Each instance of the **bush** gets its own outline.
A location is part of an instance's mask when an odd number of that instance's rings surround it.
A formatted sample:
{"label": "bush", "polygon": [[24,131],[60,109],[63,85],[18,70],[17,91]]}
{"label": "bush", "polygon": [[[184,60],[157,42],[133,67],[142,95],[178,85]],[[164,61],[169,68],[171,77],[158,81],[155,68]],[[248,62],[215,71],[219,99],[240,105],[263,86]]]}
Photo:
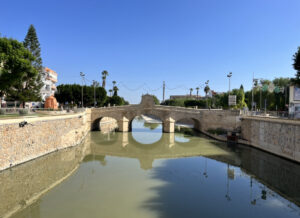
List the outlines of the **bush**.
{"label": "bush", "polygon": [[28,109],[20,109],[19,111],[19,115],[27,115],[28,113]]}
{"label": "bush", "polygon": [[4,109],[0,109],[0,115],[4,115],[6,112],[6,110]]}
{"label": "bush", "polygon": [[227,133],[227,131],[221,128],[216,128],[218,129],[208,129],[207,132],[211,134],[220,135],[228,134]]}
{"label": "bush", "polygon": [[163,105],[174,106],[185,107],[184,103],[185,99],[172,99],[170,100],[166,100],[166,101],[161,104]]}
{"label": "bush", "polygon": [[197,106],[199,108],[206,108],[206,100],[194,100],[190,99],[192,100],[185,100],[184,103],[185,107],[193,107]]}

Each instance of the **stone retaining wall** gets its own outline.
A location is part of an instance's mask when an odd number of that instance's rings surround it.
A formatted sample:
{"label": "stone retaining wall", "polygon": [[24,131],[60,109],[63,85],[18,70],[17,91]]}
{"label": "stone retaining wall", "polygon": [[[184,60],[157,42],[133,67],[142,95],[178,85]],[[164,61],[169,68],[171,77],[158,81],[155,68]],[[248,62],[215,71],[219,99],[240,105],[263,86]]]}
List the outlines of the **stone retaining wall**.
{"label": "stone retaining wall", "polygon": [[87,112],[70,115],[33,118],[25,118],[28,124],[23,127],[20,127],[19,123],[25,120],[23,119],[0,120],[0,170],[2,170],[10,167],[33,159],[57,150],[79,144],[83,139],[90,129],[89,116],[90,118],[90,111],[85,111]]}
{"label": "stone retaining wall", "polygon": [[264,150],[269,152],[295,161],[300,162],[300,122],[292,120],[278,119],[255,117],[244,117],[241,124],[242,138],[246,141],[242,142]]}

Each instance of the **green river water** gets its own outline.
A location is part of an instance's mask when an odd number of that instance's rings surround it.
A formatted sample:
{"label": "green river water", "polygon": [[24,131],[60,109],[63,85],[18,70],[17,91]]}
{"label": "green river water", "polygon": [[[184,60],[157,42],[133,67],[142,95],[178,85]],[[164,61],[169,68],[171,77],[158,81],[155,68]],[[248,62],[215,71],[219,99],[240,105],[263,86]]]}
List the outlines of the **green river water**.
{"label": "green river water", "polygon": [[115,133],[103,134],[99,132],[91,132],[83,144],[75,147],[58,151],[0,173],[0,217],[25,218],[121,218],[148,218],[221,217],[273,217],[284,218],[300,216],[300,165],[256,149],[240,145],[232,146],[207,138],[200,134],[190,135],[189,132],[183,133],[168,134],[162,133],[161,124],[145,124],[140,120],[133,120],[133,131],[129,133]]}

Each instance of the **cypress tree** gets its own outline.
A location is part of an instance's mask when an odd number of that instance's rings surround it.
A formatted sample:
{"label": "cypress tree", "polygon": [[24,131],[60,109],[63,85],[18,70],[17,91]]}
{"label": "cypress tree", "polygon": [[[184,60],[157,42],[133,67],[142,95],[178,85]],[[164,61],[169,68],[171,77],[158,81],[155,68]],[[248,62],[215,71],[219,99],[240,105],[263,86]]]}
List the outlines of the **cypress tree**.
{"label": "cypress tree", "polygon": [[32,55],[33,55],[34,59],[31,63],[33,67],[37,70],[38,74],[37,77],[33,78],[32,77],[33,81],[31,81],[31,83],[34,88],[35,92],[40,92],[40,91],[43,86],[42,77],[44,77],[42,62],[41,54],[41,50],[39,41],[37,36],[36,31],[33,25],[31,24],[29,28],[26,36],[23,43],[24,47],[28,49]]}
{"label": "cypress tree", "polygon": [[39,73],[42,73],[43,69],[42,65],[41,50],[39,41],[37,36],[36,31],[33,25],[31,24],[29,28],[26,36],[23,43],[25,48],[27,48],[32,54],[35,58],[35,59],[32,63],[33,66],[37,69]]}

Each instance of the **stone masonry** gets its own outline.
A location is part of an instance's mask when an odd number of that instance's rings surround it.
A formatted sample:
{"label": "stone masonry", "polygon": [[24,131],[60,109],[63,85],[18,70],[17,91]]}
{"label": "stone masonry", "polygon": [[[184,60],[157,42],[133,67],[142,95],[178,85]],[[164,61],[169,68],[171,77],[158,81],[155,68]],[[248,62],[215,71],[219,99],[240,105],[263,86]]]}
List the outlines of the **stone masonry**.
{"label": "stone masonry", "polygon": [[29,123],[23,127],[19,125],[23,120],[19,119],[5,120],[0,121],[0,170],[19,164],[57,150],[79,144],[90,129],[89,126],[89,111],[79,114],[38,118],[28,118],[25,120]]}
{"label": "stone masonry", "polygon": [[255,117],[244,117],[241,124],[242,136],[243,139],[247,141],[245,143],[253,146],[292,160],[300,162],[300,122],[295,120],[289,120],[269,118]]}

